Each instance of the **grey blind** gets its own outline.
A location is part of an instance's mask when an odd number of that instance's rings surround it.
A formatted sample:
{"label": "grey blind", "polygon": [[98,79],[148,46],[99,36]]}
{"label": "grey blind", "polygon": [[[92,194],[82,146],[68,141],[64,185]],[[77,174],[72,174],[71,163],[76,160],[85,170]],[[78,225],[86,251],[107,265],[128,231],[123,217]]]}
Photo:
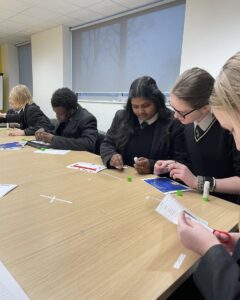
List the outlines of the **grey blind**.
{"label": "grey blind", "polygon": [[31,92],[31,94],[33,90],[32,85],[33,87],[32,80],[33,82],[32,75],[32,56],[31,45],[30,43],[22,46],[18,46],[18,51],[19,71],[19,83],[27,86]]}
{"label": "grey blind", "polygon": [[185,4],[181,2],[180,4],[176,5],[167,6],[149,11],[143,14],[128,16],[103,24],[88,28],[80,29],[73,31],[73,54],[73,89],[77,92],[115,92],[128,91],[131,82],[139,76],[148,75],[152,76],[157,82],[162,91],[168,91],[179,74],[183,33]]}

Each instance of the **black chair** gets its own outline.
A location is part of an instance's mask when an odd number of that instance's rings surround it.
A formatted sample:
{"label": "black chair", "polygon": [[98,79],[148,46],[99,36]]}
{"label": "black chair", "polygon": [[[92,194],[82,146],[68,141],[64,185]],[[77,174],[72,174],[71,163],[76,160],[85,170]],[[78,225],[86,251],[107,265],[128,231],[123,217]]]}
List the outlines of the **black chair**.
{"label": "black chair", "polygon": [[98,155],[100,154],[100,146],[105,137],[105,133],[101,131],[98,131],[98,137],[96,142],[95,151],[94,153]]}

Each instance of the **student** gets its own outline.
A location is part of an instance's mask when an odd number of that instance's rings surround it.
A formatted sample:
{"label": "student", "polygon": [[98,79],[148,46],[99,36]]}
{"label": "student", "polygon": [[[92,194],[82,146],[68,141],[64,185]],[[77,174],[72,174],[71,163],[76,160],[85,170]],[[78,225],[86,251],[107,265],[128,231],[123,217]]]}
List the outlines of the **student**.
{"label": "student", "polygon": [[117,112],[102,144],[100,149],[100,153],[105,166],[119,169],[123,169],[124,164],[134,166],[138,173],[143,174],[152,173],[154,164],[157,159],[173,159],[184,162],[186,161],[186,154],[184,145],[183,126],[176,120],[174,120],[172,112],[166,108],[164,96],[158,88],[154,79],[145,75],[133,81],[130,88],[129,95],[125,109]]}
{"label": "student", "polygon": [[36,104],[32,102],[32,97],[30,92],[26,85],[16,85],[11,91],[9,97],[9,102],[10,110],[6,113],[0,113],[0,122],[9,123],[19,123],[20,128],[14,128],[9,131],[9,135],[14,136],[25,136],[34,135],[37,130],[42,127],[48,130],[50,130],[54,128],[47,116],[46,116]]}
{"label": "student", "polygon": [[[180,238],[184,246],[202,256],[201,260],[193,277],[195,283],[205,300],[229,300],[240,299],[240,233],[230,233],[233,241],[223,244],[223,242],[227,242],[224,235],[214,235],[207,230],[202,226],[186,218],[182,212],[179,218],[177,227]],[[222,126],[232,134],[236,143],[237,149],[240,151],[240,59],[240,52],[238,52],[225,63],[215,83],[213,95],[211,96],[210,103],[212,111]],[[178,298],[172,299],[184,299],[183,294]],[[187,289],[185,296],[188,295]]]}
{"label": "student", "polygon": [[240,204],[240,154],[237,150],[232,135],[226,130],[222,128],[219,123],[210,111],[209,100],[214,84],[214,79],[209,73],[202,69],[198,68],[193,68],[184,72],[179,78],[172,89],[170,97],[170,103],[175,112],[175,117],[185,124],[185,138],[187,150],[191,164],[191,170],[182,163],[169,161],[167,162],[158,161],[155,166],[155,173],[160,174],[166,167],[170,172],[170,176],[174,179],[179,179],[192,188],[202,192],[203,190],[204,181],[209,181],[211,194],[235,203]]}
{"label": "student", "polygon": [[97,126],[97,122],[95,117],[85,109],[81,107],[78,103],[77,95],[72,91],[68,88],[60,88],[53,93],[51,100],[51,104],[54,111],[56,115],[58,122],[53,132],[48,132],[42,128],[38,130],[35,135],[38,140],[51,144],[51,147],[60,149],[73,150],[81,150],[85,151],[94,152],[95,148],[96,141],[98,136]]}

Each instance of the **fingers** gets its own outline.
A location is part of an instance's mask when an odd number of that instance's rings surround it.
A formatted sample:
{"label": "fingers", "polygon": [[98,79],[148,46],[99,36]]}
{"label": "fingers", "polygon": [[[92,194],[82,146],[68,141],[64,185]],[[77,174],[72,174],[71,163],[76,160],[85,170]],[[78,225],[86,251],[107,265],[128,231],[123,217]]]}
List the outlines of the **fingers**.
{"label": "fingers", "polygon": [[116,154],[114,155],[113,155],[110,161],[110,165],[118,169],[123,169],[123,163],[122,156],[120,154]]}
{"label": "fingers", "polygon": [[154,173],[155,175],[159,175],[164,173],[168,173],[171,169],[171,166],[175,164],[176,162],[173,160],[160,160],[156,162],[154,166]]}
{"label": "fingers", "polygon": [[138,158],[135,162],[134,167],[140,175],[141,174],[146,174],[150,173],[150,167],[149,160],[147,158],[142,157]]}

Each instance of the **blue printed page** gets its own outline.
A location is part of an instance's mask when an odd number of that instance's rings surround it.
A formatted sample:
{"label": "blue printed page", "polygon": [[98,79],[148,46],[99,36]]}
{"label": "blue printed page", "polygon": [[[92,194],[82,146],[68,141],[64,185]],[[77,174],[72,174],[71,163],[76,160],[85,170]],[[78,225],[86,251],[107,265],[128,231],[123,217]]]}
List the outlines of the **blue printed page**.
{"label": "blue printed page", "polygon": [[151,185],[157,189],[164,194],[173,193],[179,190],[180,191],[187,191],[191,190],[190,188],[171,179],[166,177],[157,177],[159,178],[155,178],[143,179],[145,182]]}

